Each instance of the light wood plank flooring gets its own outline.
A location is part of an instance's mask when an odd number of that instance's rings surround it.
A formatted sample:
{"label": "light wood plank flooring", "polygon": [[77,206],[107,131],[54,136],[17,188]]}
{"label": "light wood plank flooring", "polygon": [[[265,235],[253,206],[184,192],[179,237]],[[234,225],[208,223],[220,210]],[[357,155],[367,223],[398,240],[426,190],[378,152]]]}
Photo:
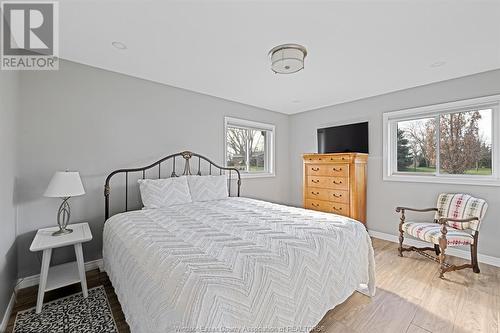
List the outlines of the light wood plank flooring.
{"label": "light wood plank flooring", "polygon": [[[371,299],[356,292],[342,304],[327,313],[320,324],[324,327],[324,332],[332,333],[341,332],[347,333],[378,332],[435,333],[500,332],[500,268],[480,264],[481,274],[476,274],[470,269],[447,273],[444,280],[439,278],[438,265],[414,252],[404,252],[405,258],[397,257],[397,244],[373,238],[375,252],[377,287],[377,295]],[[465,262],[465,260],[449,256],[449,261],[460,264]]]}
{"label": "light wood plank flooring", "polygon": [[[356,292],[342,304],[327,313],[320,324],[321,332],[330,333],[393,333],[432,333],[500,332],[500,268],[480,264],[481,274],[475,274],[469,269],[446,274],[444,280],[438,278],[438,265],[415,253],[405,252],[405,258],[397,257],[397,244],[373,239],[376,258],[377,288],[377,296],[370,298]],[[113,289],[106,274],[95,271],[87,272],[89,287],[96,286],[101,284],[105,286],[115,319],[120,332],[130,332]],[[34,306],[36,302],[36,286],[19,291],[17,301],[9,323],[8,332],[11,332],[16,312]],[[79,291],[79,284],[47,293],[46,301]],[[463,259],[451,258],[453,263],[464,263]]]}

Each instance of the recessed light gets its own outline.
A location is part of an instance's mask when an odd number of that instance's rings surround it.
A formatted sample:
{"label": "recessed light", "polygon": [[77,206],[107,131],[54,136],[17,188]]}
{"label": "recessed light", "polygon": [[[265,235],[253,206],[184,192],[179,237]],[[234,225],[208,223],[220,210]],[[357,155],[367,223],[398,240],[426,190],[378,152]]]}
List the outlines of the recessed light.
{"label": "recessed light", "polygon": [[446,62],[444,61],[438,61],[433,63],[429,66],[432,67],[440,67],[446,64]]}
{"label": "recessed light", "polygon": [[114,41],[110,44],[116,48],[120,50],[124,50],[128,48],[127,47],[124,43],[118,41]]}

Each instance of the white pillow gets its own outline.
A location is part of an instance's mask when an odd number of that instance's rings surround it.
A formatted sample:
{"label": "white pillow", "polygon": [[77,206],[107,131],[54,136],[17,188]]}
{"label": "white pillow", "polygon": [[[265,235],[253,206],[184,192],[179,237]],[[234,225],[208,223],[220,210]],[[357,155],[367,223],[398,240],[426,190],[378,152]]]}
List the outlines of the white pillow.
{"label": "white pillow", "polygon": [[178,204],[190,203],[192,201],[186,177],[182,177],[175,177],[163,179],[142,179],[138,180],[142,202],[145,208],[160,208]]}
{"label": "white pillow", "polygon": [[227,178],[224,174],[219,176],[191,176],[187,177],[189,188],[193,202],[200,201],[208,201],[213,200],[224,199],[229,196],[228,189]]}

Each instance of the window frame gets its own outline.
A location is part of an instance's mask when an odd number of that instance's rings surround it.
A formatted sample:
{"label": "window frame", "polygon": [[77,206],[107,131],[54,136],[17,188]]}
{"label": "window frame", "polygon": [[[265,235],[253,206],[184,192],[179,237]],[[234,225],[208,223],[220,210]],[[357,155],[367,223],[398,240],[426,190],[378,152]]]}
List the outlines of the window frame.
{"label": "window frame", "polygon": [[265,150],[267,171],[261,172],[248,172],[240,170],[241,178],[252,178],[275,177],[275,144],[276,128],[274,124],[264,123],[243,119],[226,116],[224,118],[223,141],[223,156],[224,166],[227,167],[227,131],[228,127],[236,127],[245,129],[264,130],[270,134],[266,137]]}
{"label": "window frame", "polygon": [[[492,95],[483,97],[408,109],[387,112],[383,113],[383,181],[389,181],[436,183],[468,185],[500,186],[500,95]],[[397,171],[397,125],[399,121],[416,120],[426,118],[435,118],[439,122],[439,116],[445,114],[467,111],[471,109],[480,109],[482,108],[491,108],[492,112],[492,127],[491,131],[492,159],[492,174],[482,176],[462,174],[463,175],[445,174],[440,173],[439,157],[436,160],[436,173],[420,173]],[[436,156],[439,156],[439,141],[440,143],[439,131],[436,132]]]}

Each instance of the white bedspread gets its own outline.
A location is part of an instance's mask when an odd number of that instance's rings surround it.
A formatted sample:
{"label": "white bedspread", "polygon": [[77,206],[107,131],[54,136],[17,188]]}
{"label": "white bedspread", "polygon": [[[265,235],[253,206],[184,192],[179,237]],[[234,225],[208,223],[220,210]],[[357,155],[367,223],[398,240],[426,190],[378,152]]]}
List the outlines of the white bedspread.
{"label": "white bedspread", "polygon": [[296,332],[307,332],[320,321],[326,312],[349,297],[362,284],[366,284],[370,295],[374,295],[374,261],[371,240],[362,224],[341,216],[294,208],[246,198],[230,198],[223,200],[190,203],[166,208],[135,211],[115,215],[106,222],[103,237],[103,253],[105,268],[115,289],[128,323],[133,333],[177,332],[277,332],[284,327],[296,328]]}

